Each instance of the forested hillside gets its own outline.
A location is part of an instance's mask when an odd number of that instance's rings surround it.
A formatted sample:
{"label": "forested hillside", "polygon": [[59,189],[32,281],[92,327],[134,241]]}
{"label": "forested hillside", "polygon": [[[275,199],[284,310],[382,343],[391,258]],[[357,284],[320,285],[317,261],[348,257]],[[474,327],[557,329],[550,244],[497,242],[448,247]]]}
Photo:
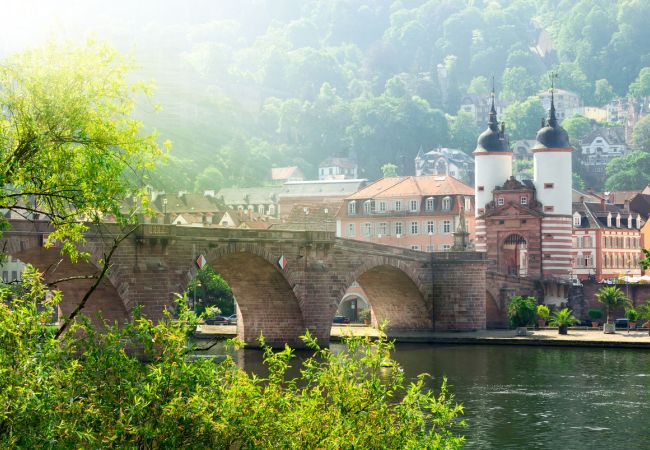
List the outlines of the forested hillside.
{"label": "forested hillside", "polygon": [[330,155],[356,156],[363,177],[378,178],[382,163],[405,164],[408,173],[419,147],[451,146],[472,151],[479,128],[466,114],[458,114],[459,102],[466,93],[488,93],[493,75],[499,97],[513,102],[505,116],[513,138],[531,138],[540,118],[540,101],[528,97],[549,87],[549,70],[558,71],[557,87],[577,92],[588,105],[603,105],[616,96],[626,96],[629,89],[648,90],[642,80],[632,84],[643,67],[650,66],[650,29],[645,22],[650,15],[650,2],[639,0],[396,0],[241,0],[228,7],[205,2],[205,7],[188,10],[182,27],[158,17],[142,29],[124,31],[124,43],[136,36],[135,52],[144,72],[159,81],[158,97],[164,112],[145,118],[175,143],[169,162],[152,174],[152,183],[169,190],[216,188],[226,185],[260,185],[268,176],[270,166],[299,165],[308,176],[315,176],[318,163]]}

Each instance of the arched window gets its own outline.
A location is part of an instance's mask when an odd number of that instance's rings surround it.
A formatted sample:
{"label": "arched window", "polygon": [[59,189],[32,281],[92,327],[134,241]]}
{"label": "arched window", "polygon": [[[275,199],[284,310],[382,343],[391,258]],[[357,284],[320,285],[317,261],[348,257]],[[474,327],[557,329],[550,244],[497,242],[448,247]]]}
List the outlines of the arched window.
{"label": "arched window", "polygon": [[445,210],[450,210],[451,208],[451,199],[448,195],[447,197],[444,197],[442,201],[442,209]]}

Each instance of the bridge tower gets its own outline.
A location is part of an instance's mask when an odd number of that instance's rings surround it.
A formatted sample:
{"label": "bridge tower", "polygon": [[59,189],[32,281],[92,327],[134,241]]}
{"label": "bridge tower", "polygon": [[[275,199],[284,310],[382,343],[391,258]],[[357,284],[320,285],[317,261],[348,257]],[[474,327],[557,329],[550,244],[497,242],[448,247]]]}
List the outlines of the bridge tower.
{"label": "bridge tower", "polygon": [[553,89],[551,89],[551,102],[548,119],[542,122],[542,126],[536,136],[537,143],[533,148],[534,174],[533,182],[536,189],[537,199],[543,206],[544,215],[542,219],[542,272],[544,277],[553,276],[563,278],[567,278],[571,268],[572,208],[572,149],[570,145],[568,133],[559,125],[554,106]]}
{"label": "bridge tower", "polygon": [[493,190],[510,178],[512,171],[512,154],[505,131],[505,126],[502,122],[499,128],[495,106],[495,95],[493,87],[491,99],[491,108],[488,121],[488,128],[479,136],[476,149],[473,153],[475,157],[475,192],[476,242],[475,246],[477,251],[486,251],[486,232],[484,215],[486,206],[493,200]]}

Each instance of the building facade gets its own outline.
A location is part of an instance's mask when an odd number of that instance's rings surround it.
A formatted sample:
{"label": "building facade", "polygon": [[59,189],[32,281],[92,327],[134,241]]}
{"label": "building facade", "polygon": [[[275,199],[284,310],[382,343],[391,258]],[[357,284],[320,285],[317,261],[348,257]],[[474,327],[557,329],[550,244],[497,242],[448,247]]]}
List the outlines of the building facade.
{"label": "building facade", "polygon": [[570,91],[559,89],[554,89],[547,91],[543,91],[538,94],[539,97],[545,110],[551,110],[551,103],[554,106],[556,119],[560,122],[567,118],[572,116],[574,111],[578,110],[581,105],[580,97],[575,93]]}
{"label": "building facade", "polygon": [[438,175],[450,175],[462,181],[467,184],[473,183],[474,177],[474,159],[461,150],[446,148],[438,148],[425,153],[421,147],[415,159],[415,176]]}
{"label": "building facade", "polygon": [[365,241],[429,252],[450,250],[454,243],[454,233],[459,224],[461,211],[468,213],[467,227],[472,240],[474,233],[474,223],[473,219],[474,201],[473,189],[450,175],[428,176],[386,177],[347,197],[343,206],[339,212],[337,223],[337,236],[345,238]]}
{"label": "building facade", "polygon": [[335,157],[330,157],[323,161],[319,165],[319,180],[350,179],[357,179],[358,175],[358,167],[356,161],[349,158]]}
{"label": "building facade", "polygon": [[640,276],[642,271],[638,263],[642,257],[641,248],[642,243],[641,232],[643,221],[640,215],[603,201],[598,203],[585,201],[573,203],[572,272],[574,277],[581,280],[591,279],[599,282],[624,276]]}
{"label": "building facade", "polygon": [[581,156],[582,163],[587,171],[604,180],[605,174],[605,169],[610,160],[614,158],[626,155],[628,150],[625,140],[624,127],[597,128],[579,141],[582,149]]}

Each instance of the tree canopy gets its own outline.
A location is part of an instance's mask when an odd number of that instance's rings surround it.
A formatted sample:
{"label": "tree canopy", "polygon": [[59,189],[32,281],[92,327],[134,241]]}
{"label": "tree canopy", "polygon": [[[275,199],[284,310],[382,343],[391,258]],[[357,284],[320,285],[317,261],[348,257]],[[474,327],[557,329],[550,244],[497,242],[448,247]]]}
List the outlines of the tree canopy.
{"label": "tree canopy", "polygon": [[[36,215],[46,216],[57,229],[51,237],[70,243],[69,238],[79,238],[80,220],[96,221],[104,214],[109,214],[125,221],[128,217],[122,209],[124,196],[138,193],[144,184],[146,171],[151,169],[154,159],[162,153],[155,132],[146,133],[141,123],[133,117],[135,94],[151,95],[151,85],[130,82],[127,75],[134,64],[105,44],[89,42],[82,46],[59,46],[52,44],[9,57],[0,67],[0,160],[0,207],[31,220]],[[66,249],[74,251],[69,244]]]}

